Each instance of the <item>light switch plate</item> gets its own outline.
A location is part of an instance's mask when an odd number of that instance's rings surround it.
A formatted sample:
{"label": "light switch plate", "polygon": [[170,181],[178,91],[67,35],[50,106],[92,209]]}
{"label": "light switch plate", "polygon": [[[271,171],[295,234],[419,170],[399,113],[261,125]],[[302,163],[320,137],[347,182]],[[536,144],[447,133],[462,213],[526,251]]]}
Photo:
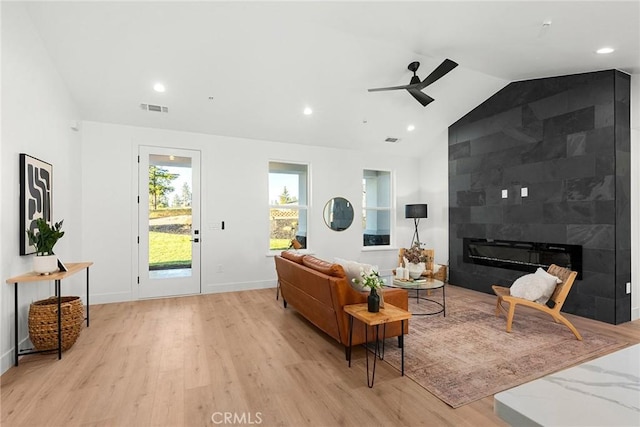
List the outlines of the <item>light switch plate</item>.
{"label": "light switch plate", "polygon": [[508,198],[508,191],[507,189],[503,189],[502,192],[502,198],[504,199]]}
{"label": "light switch plate", "polygon": [[521,187],[521,197],[528,197],[528,189],[527,187],[523,187],[522,189]]}
{"label": "light switch plate", "polygon": [[628,282],[626,284],[626,294],[630,294],[631,292],[631,284],[632,283]]}

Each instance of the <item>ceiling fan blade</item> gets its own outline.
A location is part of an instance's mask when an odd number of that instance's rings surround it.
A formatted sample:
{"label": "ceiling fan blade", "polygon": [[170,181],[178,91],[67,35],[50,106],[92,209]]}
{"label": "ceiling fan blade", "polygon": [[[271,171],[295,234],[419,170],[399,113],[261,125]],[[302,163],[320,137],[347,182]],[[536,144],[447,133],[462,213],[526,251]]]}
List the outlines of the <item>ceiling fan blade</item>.
{"label": "ceiling fan blade", "polygon": [[391,90],[395,90],[408,89],[408,88],[414,86],[412,85],[405,85],[401,86],[389,87],[378,88],[368,89],[368,92],[387,91]]}
{"label": "ceiling fan blade", "polygon": [[435,100],[434,99],[419,90],[414,88],[407,89],[407,91],[421,104],[426,107],[429,103],[430,103]]}
{"label": "ceiling fan blade", "polygon": [[427,86],[433,83],[445,75],[459,65],[455,62],[446,58],[442,63],[417,86],[417,89],[422,89]]}

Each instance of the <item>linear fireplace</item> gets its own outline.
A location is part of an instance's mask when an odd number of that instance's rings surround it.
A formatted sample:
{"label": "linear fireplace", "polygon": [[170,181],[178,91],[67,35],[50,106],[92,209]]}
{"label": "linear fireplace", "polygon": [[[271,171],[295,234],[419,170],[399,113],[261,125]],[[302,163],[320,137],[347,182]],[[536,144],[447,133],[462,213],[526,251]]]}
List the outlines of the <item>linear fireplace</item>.
{"label": "linear fireplace", "polygon": [[582,246],[576,245],[530,242],[469,238],[463,238],[463,258],[464,262],[522,271],[533,272],[539,267],[545,269],[552,264],[568,268],[578,273],[577,279],[582,279]]}

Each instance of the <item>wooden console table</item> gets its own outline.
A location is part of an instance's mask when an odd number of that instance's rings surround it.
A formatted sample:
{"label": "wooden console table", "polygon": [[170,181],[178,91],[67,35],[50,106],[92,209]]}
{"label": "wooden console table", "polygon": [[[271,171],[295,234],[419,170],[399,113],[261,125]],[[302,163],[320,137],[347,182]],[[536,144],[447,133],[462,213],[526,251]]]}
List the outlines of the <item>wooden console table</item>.
{"label": "wooden console table", "polygon": [[[78,263],[72,263],[66,264],[67,272],[58,272],[47,275],[40,275],[34,272],[27,273],[22,275],[7,279],[5,283],[14,284],[14,344],[15,366],[19,365],[19,356],[29,354],[47,352],[53,350],[58,350],[58,359],[61,359],[62,355],[61,311],[61,281],[86,268],[86,317],[87,327],[89,327],[89,268],[94,262],[82,262]],[[44,282],[43,281],[55,281],[55,295],[57,296],[58,332],[58,345],[57,349],[41,350],[19,350],[18,306],[18,285],[21,283]]]}

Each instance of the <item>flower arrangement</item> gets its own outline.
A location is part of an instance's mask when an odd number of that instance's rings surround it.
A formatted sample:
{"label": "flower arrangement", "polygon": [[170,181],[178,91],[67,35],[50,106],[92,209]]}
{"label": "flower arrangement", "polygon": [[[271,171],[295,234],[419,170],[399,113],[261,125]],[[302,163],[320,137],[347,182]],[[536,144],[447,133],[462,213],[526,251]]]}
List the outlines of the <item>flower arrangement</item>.
{"label": "flower arrangement", "polygon": [[361,278],[356,278],[352,279],[353,282],[362,286],[370,288],[380,289],[385,285],[385,281],[379,277],[379,273],[373,269],[367,272],[363,270],[360,271]]}
{"label": "flower arrangement", "polygon": [[407,262],[417,264],[422,262],[426,262],[426,258],[423,253],[422,249],[420,248],[419,243],[415,243],[411,248],[405,250],[404,255],[403,255]]}

